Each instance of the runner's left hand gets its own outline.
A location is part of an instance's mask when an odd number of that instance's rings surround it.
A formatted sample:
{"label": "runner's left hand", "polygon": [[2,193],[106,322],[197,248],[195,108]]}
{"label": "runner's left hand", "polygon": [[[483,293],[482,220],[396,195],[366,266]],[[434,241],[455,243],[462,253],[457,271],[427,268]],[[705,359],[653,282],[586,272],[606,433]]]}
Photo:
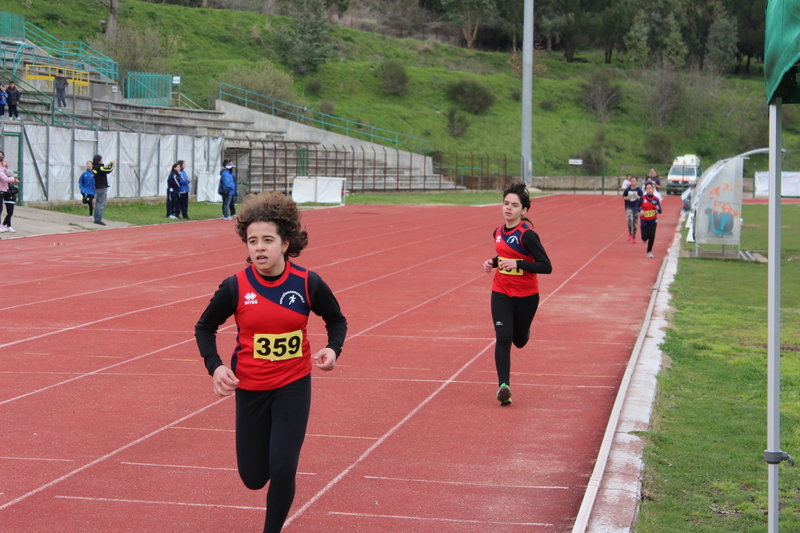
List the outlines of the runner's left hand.
{"label": "runner's left hand", "polygon": [[324,371],[329,371],[333,369],[335,365],[336,361],[336,357],[335,353],[332,349],[328,348],[324,348],[312,356],[312,360],[315,365],[319,368]]}

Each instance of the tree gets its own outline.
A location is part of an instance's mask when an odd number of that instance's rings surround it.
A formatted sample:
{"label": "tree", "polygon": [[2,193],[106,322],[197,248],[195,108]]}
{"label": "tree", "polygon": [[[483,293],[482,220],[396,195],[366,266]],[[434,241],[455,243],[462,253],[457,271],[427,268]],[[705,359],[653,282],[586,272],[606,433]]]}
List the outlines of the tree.
{"label": "tree", "polygon": [[624,37],[631,25],[634,17],[633,4],[632,0],[623,0],[615,3],[605,8],[600,15],[601,23],[601,28],[598,38],[598,42],[602,47],[604,51],[604,63],[610,64],[613,56],[614,50],[621,50],[624,45]]}
{"label": "tree", "polygon": [[493,15],[496,8],[495,0],[441,0],[442,7],[451,19],[461,26],[461,32],[466,42],[469,49],[474,49],[474,45],[480,24]]}
{"label": "tree", "polygon": [[648,45],[649,34],[650,30],[644,19],[644,15],[641,11],[636,17],[630,29],[624,38],[624,44],[628,57],[633,61],[639,61],[644,69],[649,64],[650,58],[650,51]]}
{"label": "tree", "polygon": [[276,39],[277,49],[283,63],[300,75],[318,71],[322,65],[326,62],[330,52],[326,39],[328,30],[328,22],[326,16],[326,5],[325,0],[299,0],[297,4],[297,11],[289,27],[284,26],[278,32]]}
{"label": "tree", "polygon": [[101,3],[109,9],[106,25],[105,32],[111,39],[115,38],[117,27],[117,23],[119,7],[119,0],[100,0]]}
{"label": "tree", "polygon": [[733,67],[738,61],[737,59],[738,25],[736,20],[728,15],[724,7],[718,4],[716,11],[716,16],[709,30],[705,55],[704,60],[704,67],[723,72]]}

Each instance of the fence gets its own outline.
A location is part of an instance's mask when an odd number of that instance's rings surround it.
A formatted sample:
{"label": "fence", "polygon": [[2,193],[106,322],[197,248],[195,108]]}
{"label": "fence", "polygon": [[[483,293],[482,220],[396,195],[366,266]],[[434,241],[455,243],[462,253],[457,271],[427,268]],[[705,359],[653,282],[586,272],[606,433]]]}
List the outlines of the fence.
{"label": "fence", "polygon": [[65,201],[80,199],[77,178],[85,169],[86,162],[96,154],[102,154],[105,162],[116,161],[115,169],[109,180],[109,198],[120,197],[132,198],[139,197],[166,196],[166,179],[175,161],[181,159],[187,162],[187,172],[193,177],[192,186],[197,189],[212,181],[215,192],[224,141],[221,137],[199,137],[183,135],[161,135],[115,131],[107,132],[18,123],[0,122],[0,149],[6,154],[10,167],[21,180],[20,202]]}
{"label": "fence", "polygon": [[171,74],[161,74],[134,72],[128,72],[126,85],[128,102],[134,104],[161,106],[170,106],[172,98],[172,80],[173,78]]}

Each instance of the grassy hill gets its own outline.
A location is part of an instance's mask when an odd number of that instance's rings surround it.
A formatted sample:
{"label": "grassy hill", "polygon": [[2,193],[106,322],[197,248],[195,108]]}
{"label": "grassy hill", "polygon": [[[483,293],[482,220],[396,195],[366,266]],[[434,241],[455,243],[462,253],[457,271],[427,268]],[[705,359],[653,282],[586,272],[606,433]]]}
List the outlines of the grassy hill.
{"label": "grassy hill", "polygon": [[[509,54],[472,51],[428,41],[393,38],[334,26],[329,34],[333,55],[319,74],[323,87],[317,96],[304,95],[305,78],[294,76],[298,102],[318,110],[322,99],[335,105],[333,114],[397,132],[434,141],[438,149],[448,153],[489,155],[493,160],[508,155],[510,168],[516,168],[520,146],[520,103],[515,97],[522,85],[507,62]],[[644,146],[653,129],[647,108],[642,103],[642,74],[626,62],[604,65],[601,53],[585,49],[578,54],[587,62],[567,64],[559,57],[536,59],[547,67],[534,81],[534,172],[538,175],[573,174],[566,160],[593,153],[604,156],[607,174],[639,173],[656,162]],[[219,75],[235,64],[254,65],[264,57],[278,63],[274,42],[276,31],[290,19],[246,12],[188,8],[131,0],[121,0],[119,24],[157,28],[171,52],[169,58],[171,73],[182,77],[182,91],[199,103],[213,106]],[[706,165],[757,145],[766,146],[767,107],[764,103],[763,74],[759,71],[745,77],[724,77],[713,90],[687,89],[681,113],[661,130],[671,147],[659,170],[664,173],[673,154],[698,153]],[[59,39],[88,41],[100,32],[99,21],[106,19],[106,10],[95,0],[0,0],[0,9],[19,14]],[[492,88],[497,101],[485,115],[469,115],[471,125],[463,136],[456,138],[449,133],[445,112],[454,105],[445,95],[446,85],[463,77],[476,77]],[[607,68],[623,95],[612,117],[604,124],[593,118],[583,105],[583,91],[593,71]],[[376,68],[385,58],[403,62],[411,79],[404,97],[383,94]],[[787,108],[783,144],[792,147],[800,133],[800,115]],[[800,165],[800,154],[786,154],[784,169],[792,170]],[[747,164],[746,172],[768,167],[763,156]],[[225,81],[236,86],[235,78]]]}

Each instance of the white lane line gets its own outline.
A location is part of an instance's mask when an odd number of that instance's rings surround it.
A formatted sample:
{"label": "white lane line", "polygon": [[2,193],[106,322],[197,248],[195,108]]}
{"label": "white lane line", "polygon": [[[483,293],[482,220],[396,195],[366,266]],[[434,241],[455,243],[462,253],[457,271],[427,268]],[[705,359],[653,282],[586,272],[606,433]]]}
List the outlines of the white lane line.
{"label": "white lane line", "polygon": [[180,506],[211,508],[219,508],[263,511],[264,507],[241,506],[204,503],[177,502],[171,501],[136,500],[132,499],[100,498],[92,497],[82,497],[74,496],[58,495],[54,497],[59,499],[106,502],[143,504],[157,505]]}
{"label": "white lane line", "polygon": [[436,517],[423,517],[396,515],[387,515],[363,513],[340,512],[330,511],[327,513],[333,515],[372,518],[395,519],[452,523],[482,524],[495,526],[499,525],[506,526],[527,526],[550,527],[554,527],[554,524],[548,523],[524,522],[485,521],[481,520],[456,519]]}
{"label": "white lane line", "polygon": [[[158,464],[134,462],[119,462],[123,465],[152,467],[161,468],[197,469],[195,470],[210,470],[231,471],[238,472],[237,468],[210,467],[204,466],[181,465],[169,464]],[[297,475],[302,475],[313,476],[317,475],[316,473],[302,472],[297,472]]]}
{"label": "white lane line", "polygon": [[0,460],[8,460],[31,461],[36,461],[59,462],[75,462],[71,459],[62,459],[46,458],[24,457],[20,457],[0,456]]}
{"label": "white lane line", "polygon": [[0,506],[1,511],[47,489],[67,479],[128,449],[168,429],[173,426],[207,410],[230,398],[230,396],[218,400],[145,435],[113,451],[87,463],[80,467],[75,469],[16,498],[7,502]]}
{"label": "white lane line", "polygon": [[545,486],[527,485],[493,484],[481,483],[476,483],[452,481],[448,481],[405,478],[374,476],[369,476],[365,475],[364,478],[369,479],[405,482],[429,483],[464,486],[471,486],[494,489],[516,488],[521,489],[548,490],[554,489],[561,490],[569,490],[570,487],[543,485]]}
{"label": "white lane line", "polygon": [[374,451],[396,432],[409,420],[451,383],[483,354],[493,346],[495,342],[491,342],[471,359],[467,362],[446,381],[439,386],[436,390],[420,403],[400,421],[390,429],[355,460],[286,520],[285,525],[287,526],[304,513],[309,508],[332,488],[336,485],[360,463],[366,459]]}

